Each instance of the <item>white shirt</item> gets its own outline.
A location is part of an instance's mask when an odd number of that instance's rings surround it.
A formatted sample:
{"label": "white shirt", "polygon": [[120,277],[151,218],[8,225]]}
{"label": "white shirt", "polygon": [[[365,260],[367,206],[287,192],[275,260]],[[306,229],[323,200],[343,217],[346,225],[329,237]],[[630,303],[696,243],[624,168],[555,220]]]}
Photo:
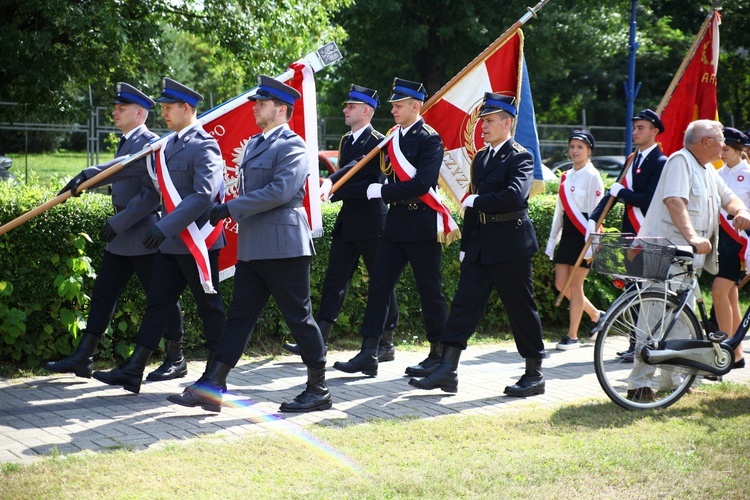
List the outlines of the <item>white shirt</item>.
{"label": "white shirt", "polygon": [[[599,171],[590,162],[577,171],[573,168],[567,171],[566,176],[565,187],[568,199],[574,201],[579,210],[583,213],[588,214],[592,213],[604,195],[604,185]],[[549,239],[558,243],[562,234],[564,208],[559,196],[557,201]]]}
{"label": "white shirt", "polygon": [[[718,175],[724,180],[727,185],[746,206],[750,208],[750,164],[744,159],[733,167],[725,166],[718,170]],[[727,215],[726,211],[722,209],[722,214]]]}

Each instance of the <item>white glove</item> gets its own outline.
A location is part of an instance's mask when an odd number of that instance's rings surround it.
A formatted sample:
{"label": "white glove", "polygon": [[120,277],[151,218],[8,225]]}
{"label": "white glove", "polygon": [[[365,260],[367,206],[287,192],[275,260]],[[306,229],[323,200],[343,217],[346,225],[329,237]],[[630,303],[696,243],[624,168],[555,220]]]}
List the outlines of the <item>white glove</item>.
{"label": "white glove", "polygon": [[320,198],[322,202],[326,202],[330,200],[331,196],[332,182],[329,178],[325,178],[323,182],[320,187]]}
{"label": "white glove", "polygon": [[459,261],[462,262],[464,259],[465,255],[465,251],[460,251],[459,257]]}
{"label": "white glove", "polygon": [[587,228],[585,236],[585,241],[589,240],[591,234],[596,232],[596,220],[591,219],[587,221]]}
{"label": "white glove", "polygon": [[584,256],[584,259],[587,260],[591,259],[593,256],[593,245],[589,245],[587,250]]}
{"label": "white glove", "polygon": [[550,260],[554,260],[554,253],[555,247],[556,245],[554,241],[548,241],[547,246],[545,250],[545,254],[548,256]]}
{"label": "white glove", "polygon": [[377,183],[373,183],[368,186],[367,191],[367,199],[381,198],[382,196],[381,197],[382,184]]}
{"label": "white glove", "polygon": [[623,185],[618,182],[614,182],[616,183],[612,184],[609,190],[610,195],[613,196],[617,197],[619,192],[623,189],[625,189]]}
{"label": "white glove", "polygon": [[469,195],[463,200],[462,205],[463,208],[472,207],[474,206],[474,202],[478,195],[474,194],[470,194],[472,195]]}

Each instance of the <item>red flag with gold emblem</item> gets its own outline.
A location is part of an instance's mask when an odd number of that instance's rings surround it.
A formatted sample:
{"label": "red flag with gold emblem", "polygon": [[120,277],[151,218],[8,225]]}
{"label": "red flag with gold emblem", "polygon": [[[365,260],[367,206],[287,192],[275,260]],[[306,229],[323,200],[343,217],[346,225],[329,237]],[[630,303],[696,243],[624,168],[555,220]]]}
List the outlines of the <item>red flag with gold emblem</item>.
{"label": "red flag with gold emblem", "polygon": [[487,55],[483,62],[475,67],[446,91],[438,101],[423,112],[424,121],[436,130],[443,140],[445,151],[440,177],[440,185],[452,200],[459,205],[469,186],[471,161],[477,151],[484,146],[478,114],[485,92],[505,93],[520,99],[520,93],[523,63],[523,34],[520,29],[495,51]]}
{"label": "red flag with gold emblem", "polygon": [[689,123],[699,119],[717,120],[717,78],[719,47],[719,28],[721,17],[715,10],[698,34],[699,44],[692,46],[694,51],[681,76],[662,111],[661,116],[666,131],[658,136],[664,154],[670,155],[684,147],[684,134]]}

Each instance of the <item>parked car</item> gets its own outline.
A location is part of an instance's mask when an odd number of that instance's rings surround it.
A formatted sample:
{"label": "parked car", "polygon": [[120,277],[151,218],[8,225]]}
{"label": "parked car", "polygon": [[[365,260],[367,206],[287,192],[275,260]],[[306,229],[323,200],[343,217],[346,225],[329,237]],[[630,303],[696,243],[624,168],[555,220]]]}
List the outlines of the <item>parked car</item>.
{"label": "parked car", "polygon": [[[598,170],[613,178],[617,178],[622,170],[626,160],[626,156],[592,156],[591,161]],[[571,160],[558,162],[553,165],[552,172],[556,174],[560,173],[569,169],[573,166]]]}
{"label": "parked car", "polygon": [[4,156],[0,156],[0,181],[9,181],[14,179],[14,177],[9,171],[12,165],[12,159],[8,157]]}
{"label": "parked car", "polygon": [[319,166],[319,173],[321,178],[327,177],[338,169],[338,150],[324,150],[318,152]]}

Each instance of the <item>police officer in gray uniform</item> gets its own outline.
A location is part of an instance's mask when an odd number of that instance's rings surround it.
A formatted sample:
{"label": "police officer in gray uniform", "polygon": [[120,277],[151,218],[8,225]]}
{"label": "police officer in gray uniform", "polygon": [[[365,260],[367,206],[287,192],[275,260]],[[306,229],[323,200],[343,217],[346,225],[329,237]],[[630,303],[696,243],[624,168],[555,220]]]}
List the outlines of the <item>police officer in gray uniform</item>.
{"label": "police officer in gray uniform", "polygon": [[201,378],[182,393],[168,398],[173,403],[193,407],[199,406],[210,411],[220,411],[222,399],[221,393],[226,384],[227,375],[238,362],[251,336],[256,323],[269,299],[272,295],[300,350],[308,375],[306,389],[292,401],[283,403],[279,410],[283,412],[304,412],[329,409],[332,404],[325,377],[326,353],[320,331],[312,315],[310,296],[310,261],[314,251],[311,232],[302,203],[309,171],[306,148],[303,140],[288,127],[294,105],[300,94],[295,89],[262,74],[256,93],[248,98],[255,101],[254,109],[255,121],[263,132],[252,137],[245,147],[239,180],[240,192],[239,197],[212,208],[210,217],[213,225],[230,216],[239,224],[234,291],[226,326],[212,361]]}
{"label": "police officer in gray uniform", "polygon": [[[108,219],[99,235],[107,244],[93,289],[86,327],[75,352],[60,361],[43,363],[43,369],[59,373],[72,373],[80,377],[92,378],[94,351],[114,315],[118,299],[134,272],[145,290],[149,287],[156,250],[144,248],[142,241],[146,234],[159,220],[160,197],[148,173],[145,159],[130,164],[116,175],[109,177],[99,185],[111,183],[112,198],[115,214]],[[140,152],[147,143],[159,136],[149,131],[145,123],[149,110],[155,104],[153,100],[131,85],[119,82],[112,115],[115,124],[123,133],[116,152],[117,158]],[[187,375],[187,366],[182,351],[183,325],[179,301],[167,310],[167,319],[164,332],[166,359],[162,365],[148,376],[148,380],[169,380]],[[60,193],[70,190],[78,197],[77,187],[83,182],[118,162],[117,160],[85,169],[71,180]]]}
{"label": "police officer in gray uniform", "polygon": [[163,182],[171,184],[171,190],[162,193],[165,200],[165,215],[146,234],[141,243],[148,249],[157,250],[151,284],[147,292],[147,307],[138,333],[134,352],[123,364],[110,371],[94,371],[92,377],[110,385],[120,385],[130,392],[139,393],[144,369],[153,350],[157,348],[162,336],[167,314],[187,285],[191,289],[204,329],[203,333],[210,359],[225,325],[224,305],[218,287],[218,267],[219,251],[227,244],[222,230],[213,240],[206,240],[207,254],[206,267],[209,271],[215,291],[209,290],[201,279],[196,260],[185,240],[191,237],[186,230],[194,222],[200,229],[208,221],[211,204],[221,197],[224,188],[223,175],[224,165],[219,146],[215,139],[205,131],[197,119],[196,108],[203,97],[192,89],[169,78],[164,78],[162,96],[155,99],[162,104],[162,114],[168,127],[176,133],[164,147]]}

